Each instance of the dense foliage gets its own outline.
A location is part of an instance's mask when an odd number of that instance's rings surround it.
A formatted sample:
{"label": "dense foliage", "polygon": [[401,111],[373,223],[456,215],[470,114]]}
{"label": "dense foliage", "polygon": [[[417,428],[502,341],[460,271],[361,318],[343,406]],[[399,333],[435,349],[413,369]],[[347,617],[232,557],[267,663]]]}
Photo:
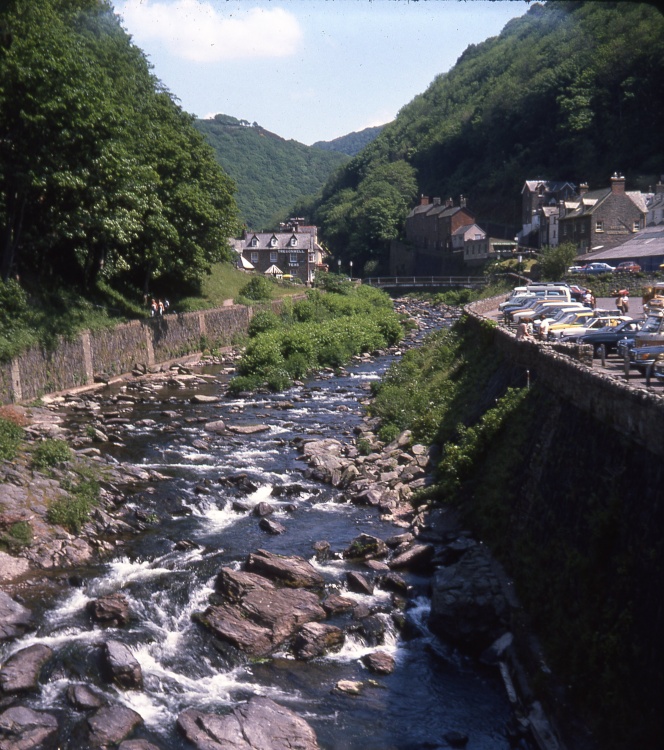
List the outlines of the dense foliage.
{"label": "dense foliage", "polygon": [[329,141],[320,141],[316,142],[311,146],[314,148],[342,153],[350,156],[354,156],[375,139],[382,130],[384,126],[379,126],[369,127],[357,132],[353,132]]}
{"label": "dense foliage", "polygon": [[312,148],[293,140],[286,140],[255,124],[250,124],[227,115],[216,115],[213,119],[196,120],[196,127],[205,137],[214,150],[217,160],[234,180],[237,185],[237,201],[242,221],[249,227],[255,230],[273,228],[278,221],[288,217],[290,207],[304,197],[318,192],[332,172],[348,159],[344,154]]}
{"label": "dense foliage", "polygon": [[296,208],[321,228],[321,237],[335,254],[356,259],[355,268],[361,268],[361,261],[385,260],[390,239],[397,237],[404,218],[419,193],[444,197],[464,194],[477,218],[520,226],[520,191],[525,180],[540,177],[590,183],[591,187],[603,187],[616,169],[623,171],[630,186],[644,189],[655,183],[664,163],[661,131],[664,124],[664,18],[653,5],[610,2],[550,2],[533,5],[523,17],[510,21],[499,36],[469,47],[450,72],[437,76],[428,89],[405,106],[376,139],[328,181],[320,196]]}
{"label": "dense foliage", "polygon": [[180,108],[152,74],[143,53],[130,42],[108,0],[8,0],[0,13],[0,192],[0,261],[3,280],[18,275],[25,286],[33,289],[53,288],[62,283],[90,294],[99,280],[137,290],[196,288],[212,263],[230,253],[226,240],[237,227],[232,183],[215,161],[213,152],[193,125],[193,119]]}
{"label": "dense foliage", "polygon": [[237,368],[239,375],[231,382],[231,389],[234,393],[264,387],[277,391],[287,388],[292,382],[322,367],[340,367],[356,355],[394,344],[402,337],[403,329],[387,295],[374,288],[348,284],[336,286],[336,291],[309,290],[306,298],[285,306],[280,320],[272,312],[260,312],[255,315],[249,330],[251,338]]}

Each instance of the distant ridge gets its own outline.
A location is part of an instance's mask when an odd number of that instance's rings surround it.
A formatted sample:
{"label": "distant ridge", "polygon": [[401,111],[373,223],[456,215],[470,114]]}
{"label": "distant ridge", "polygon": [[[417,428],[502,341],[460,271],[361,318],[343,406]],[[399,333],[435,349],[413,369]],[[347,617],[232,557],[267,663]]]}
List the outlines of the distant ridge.
{"label": "distant ridge", "polygon": [[312,144],[312,148],[343,153],[349,156],[354,156],[377,137],[385,126],[381,126],[369,127],[357,132],[353,132],[329,141],[319,141]]}
{"label": "distant ridge", "polygon": [[272,229],[289,215],[290,207],[304,197],[316,194],[335,170],[350,159],[346,154],[314,148],[292,140],[288,140],[254,123],[223,114],[217,114],[213,118],[195,121],[196,128],[203,134],[214,150],[218,162],[224,170],[235,182],[237,187],[236,200],[243,222],[253,230]]}

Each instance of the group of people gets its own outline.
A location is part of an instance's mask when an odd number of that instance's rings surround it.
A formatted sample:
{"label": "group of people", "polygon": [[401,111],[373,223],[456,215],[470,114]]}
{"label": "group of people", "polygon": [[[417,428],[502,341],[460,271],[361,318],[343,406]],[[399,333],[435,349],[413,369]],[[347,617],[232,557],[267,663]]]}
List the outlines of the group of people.
{"label": "group of people", "polygon": [[594,310],[596,307],[596,300],[591,289],[587,289],[583,295],[582,300],[583,304],[590,308]]}
{"label": "group of people", "polygon": [[620,310],[622,315],[626,315],[629,311],[629,291],[625,289],[619,291],[616,300],[616,307]]}
{"label": "group of people", "polygon": [[151,308],[151,317],[160,316],[165,314],[169,307],[169,300],[156,300],[152,297],[150,306]]}

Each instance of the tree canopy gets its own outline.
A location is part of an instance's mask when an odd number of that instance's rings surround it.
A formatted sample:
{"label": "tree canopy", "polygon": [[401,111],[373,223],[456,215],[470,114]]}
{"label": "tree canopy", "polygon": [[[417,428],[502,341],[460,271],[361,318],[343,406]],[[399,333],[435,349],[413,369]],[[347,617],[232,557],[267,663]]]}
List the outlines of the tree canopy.
{"label": "tree canopy", "polygon": [[[465,195],[468,206],[478,218],[519,226],[521,189],[526,179],[544,178],[605,186],[616,169],[624,173],[633,189],[645,189],[656,182],[664,164],[661,133],[664,122],[664,16],[649,4],[609,2],[551,2],[533,5],[523,17],[511,20],[500,35],[466,49],[450,72],[437,76],[427,90],[407,104],[373,141],[328,181],[320,194],[293,209],[321,226],[320,236],[335,255],[383,260],[388,253],[388,239],[395,236],[418,192],[443,197]],[[403,179],[393,186],[384,170],[391,165]],[[384,229],[376,232],[376,225],[384,221]]]}
{"label": "tree canopy", "polygon": [[110,282],[127,282],[146,289],[154,282],[195,288],[212,263],[229,255],[227,240],[237,228],[233,183],[218,165],[210,148],[194,127],[192,117],[185,114],[152,73],[143,53],[130,42],[108,0],[11,0],[0,13],[0,234],[1,277],[17,276],[43,286],[63,280],[86,291],[101,277]]}

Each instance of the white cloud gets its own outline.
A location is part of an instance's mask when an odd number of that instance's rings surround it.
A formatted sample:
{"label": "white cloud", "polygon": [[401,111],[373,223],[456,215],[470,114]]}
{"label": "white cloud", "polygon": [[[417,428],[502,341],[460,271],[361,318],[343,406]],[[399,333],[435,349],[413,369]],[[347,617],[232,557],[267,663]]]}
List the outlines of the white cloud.
{"label": "white cloud", "polygon": [[203,0],[177,0],[173,2],[145,0],[126,0],[116,4],[116,10],[122,18],[124,25],[139,46],[146,42],[160,42],[173,54],[183,59],[198,62],[215,62],[223,60],[244,60],[248,59],[286,57],[294,53],[303,35],[296,18],[290,13],[278,7],[265,9],[227,3],[225,14],[216,10],[211,3]]}

